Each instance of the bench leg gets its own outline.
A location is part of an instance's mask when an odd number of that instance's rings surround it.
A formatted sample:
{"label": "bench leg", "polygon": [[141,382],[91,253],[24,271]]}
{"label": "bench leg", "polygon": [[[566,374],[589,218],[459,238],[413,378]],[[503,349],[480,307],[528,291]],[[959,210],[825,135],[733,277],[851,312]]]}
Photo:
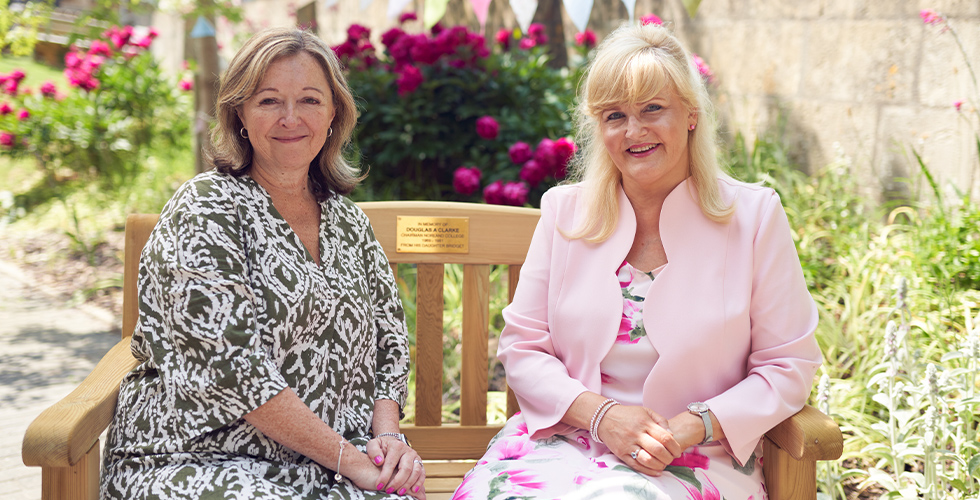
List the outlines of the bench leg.
{"label": "bench leg", "polygon": [[764,470],[767,492],[770,500],[815,500],[817,491],[816,484],[816,460],[796,460],[768,439],[764,439]]}
{"label": "bench leg", "polygon": [[92,447],[73,467],[42,467],[42,500],[98,500],[99,488],[100,456],[99,441],[98,439]]}

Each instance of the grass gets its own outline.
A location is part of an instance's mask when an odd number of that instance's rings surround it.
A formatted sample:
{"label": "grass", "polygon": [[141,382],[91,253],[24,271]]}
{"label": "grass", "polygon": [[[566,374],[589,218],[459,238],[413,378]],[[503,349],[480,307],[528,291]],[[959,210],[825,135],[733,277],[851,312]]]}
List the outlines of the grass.
{"label": "grass", "polygon": [[0,60],[0,74],[5,74],[17,69],[21,69],[26,73],[26,77],[21,85],[36,91],[42,83],[49,80],[55,83],[59,90],[64,91],[68,90],[68,85],[64,77],[61,69],[52,67],[36,62],[29,57],[12,57],[5,54]]}

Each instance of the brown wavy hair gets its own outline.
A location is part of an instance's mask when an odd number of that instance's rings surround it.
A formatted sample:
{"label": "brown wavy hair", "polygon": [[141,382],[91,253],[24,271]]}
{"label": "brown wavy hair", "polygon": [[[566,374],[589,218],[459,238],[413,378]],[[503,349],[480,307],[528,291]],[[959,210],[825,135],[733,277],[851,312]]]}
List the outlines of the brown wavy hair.
{"label": "brown wavy hair", "polygon": [[356,105],[336,55],[320,38],[307,31],[290,28],[272,28],[261,31],[250,38],[234,57],[221,80],[216,106],[217,122],[211,133],[211,147],[206,155],[217,171],[238,177],[248,173],[252,165],[254,152],[250,142],[239,133],[243,126],[238,114],[240,107],[254,95],[263,77],[274,62],[282,58],[305,52],[314,58],[323,70],[332,93],[335,116],[331,125],[333,132],[317,155],[311,162],[309,172],[310,187],[319,202],[333,194],[348,195],[364,177],[345,157],[344,152],[349,146],[357,118]]}

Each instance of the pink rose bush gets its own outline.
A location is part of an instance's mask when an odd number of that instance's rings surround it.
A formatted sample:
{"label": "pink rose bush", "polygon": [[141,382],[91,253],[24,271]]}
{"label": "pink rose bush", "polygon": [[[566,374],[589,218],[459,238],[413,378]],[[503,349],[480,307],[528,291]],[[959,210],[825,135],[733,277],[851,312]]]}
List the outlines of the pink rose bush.
{"label": "pink rose bush", "polygon": [[190,128],[189,97],[182,97],[176,81],[164,74],[148,50],[158,35],[154,29],[112,26],[103,33],[101,38],[90,40],[87,48],[72,46],[65,56],[64,82],[44,81],[34,91],[23,86],[25,71],[17,70],[0,76],[0,89],[8,96],[0,104],[0,155],[35,159],[38,167],[45,175],[44,182],[54,186],[55,197],[63,180],[84,180],[97,182],[107,189],[127,184],[145,168],[147,146],[153,144],[166,148],[184,143]]}

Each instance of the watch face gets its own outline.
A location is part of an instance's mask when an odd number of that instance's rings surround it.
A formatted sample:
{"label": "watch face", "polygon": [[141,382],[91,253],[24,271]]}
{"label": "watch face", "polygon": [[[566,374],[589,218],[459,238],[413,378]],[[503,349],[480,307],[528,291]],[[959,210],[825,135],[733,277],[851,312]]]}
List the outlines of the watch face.
{"label": "watch face", "polygon": [[688,405],[688,409],[692,412],[699,413],[707,412],[709,409],[707,404],[703,402],[693,402]]}

